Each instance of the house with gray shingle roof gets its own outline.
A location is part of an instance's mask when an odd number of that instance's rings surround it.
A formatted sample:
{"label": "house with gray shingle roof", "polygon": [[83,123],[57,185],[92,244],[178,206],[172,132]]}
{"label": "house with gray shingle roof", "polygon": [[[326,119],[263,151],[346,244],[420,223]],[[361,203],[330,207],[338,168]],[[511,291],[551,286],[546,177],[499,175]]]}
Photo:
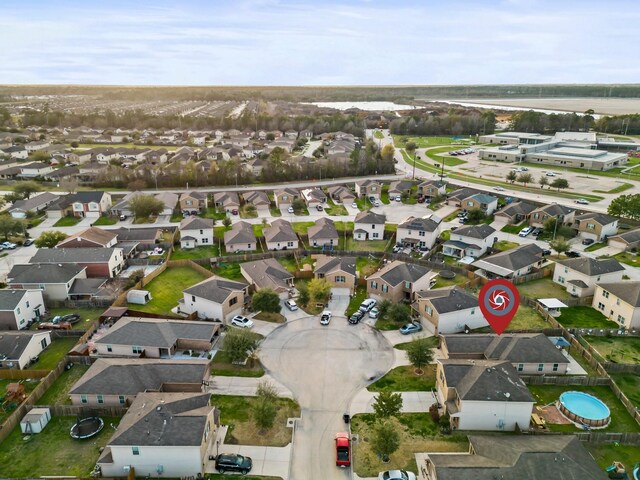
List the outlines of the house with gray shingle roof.
{"label": "house with gray shingle roof", "polygon": [[31,212],[35,212],[35,213],[46,210],[47,207],[55,202],[59,199],[59,196],[49,192],[43,192],[28,199],[15,201],[8,211],[13,218],[26,218],[27,213]]}
{"label": "house with gray shingle roof", "polygon": [[379,198],[382,192],[382,184],[376,180],[366,179],[365,180],[357,181],[355,184],[355,191],[358,197],[367,197],[371,196]]}
{"label": "house with gray shingle roof", "polygon": [[477,193],[475,194],[463,199],[461,203],[461,208],[466,211],[477,209],[481,210],[486,216],[492,215],[497,208],[497,203],[498,199],[494,196],[483,193]]}
{"label": "house with gray shingle roof", "polygon": [[37,320],[45,313],[43,295],[40,289],[25,290],[25,289],[6,289],[0,289],[0,331],[7,330],[20,330],[28,328],[30,323]]}
{"label": "house with gray shingle roof", "polygon": [[292,227],[290,222],[282,219],[277,219],[271,222],[271,226],[263,229],[263,233],[268,250],[281,250],[294,249],[298,248],[298,238]]}
{"label": "house with gray shingle roof", "polygon": [[512,431],[518,429],[527,430],[535,401],[524,382],[520,378],[515,368],[508,361],[495,360],[443,359],[438,361],[436,374],[438,399],[449,415],[452,429],[459,430]]}
{"label": "house with gray shingle roof", "polygon": [[510,362],[519,374],[530,375],[555,375],[566,374],[570,362],[567,358],[546,335],[539,333],[515,333],[511,334],[503,333],[502,335],[488,334],[442,335],[440,347],[445,358],[456,359],[472,359],[505,360]]}
{"label": "house with gray shingle roof", "polygon": [[397,226],[396,241],[404,245],[416,246],[429,249],[433,248],[440,233],[440,228],[441,220],[433,215],[421,218],[410,216]]}
{"label": "house with gray shingle roof", "polygon": [[494,235],[496,231],[491,225],[484,224],[461,227],[450,234],[450,239],[443,244],[443,254],[449,256],[460,258],[467,256],[478,258],[485,254],[498,238]]}
{"label": "house with gray shingle roof", "polygon": [[610,283],[597,283],[592,303],[592,307],[598,310],[610,320],[619,324],[621,328],[629,330],[636,330],[640,329],[640,281],[622,281]]}
{"label": "house with gray shingle roof", "polygon": [[314,248],[319,247],[331,249],[335,246],[337,246],[339,240],[338,233],[333,220],[327,217],[323,217],[317,220],[316,220],[314,225],[308,228],[307,233],[310,247]]}
{"label": "house with gray shingle roof", "polygon": [[103,248],[114,247],[117,243],[118,234],[111,230],[105,230],[95,227],[90,227],[75,234],[71,235],[57,244],[55,248],[83,248],[88,247]]}
{"label": "house with gray shingle roof", "polygon": [[608,246],[622,249],[623,251],[627,251],[637,249],[640,244],[640,228],[636,228],[616,235],[610,236],[608,239]]}
{"label": "house with gray shingle roof", "polygon": [[86,267],[86,274],[88,278],[112,278],[118,275],[124,267],[125,263],[124,254],[122,248],[114,247],[105,248],[97,247],[84,247],[80,248],[46,248],[38,249],[35,254],[28,263],[35,264],[66,264],[77,265]]}
{"label": "house with gray shingle roof", "polygon": [[281,189],[276,189],[274,193],[275,204],[280,208],[287,208],[291,205],[293,201],[300,198],[300,193],[297,189],[286,187]]}
{"label": "house with gray shingle roof", "polygon": [[268,195],[263,191],[254,191],[248,192],[242,194],[243,199],[246,204],[253,205],[257,211],[268,211],[270,207],[270,201]]}
{"label": "house with gray shingle roof", "polygon": [[315,208],[319,205],[325,204],[327,200],[326,194],[319,188],[310,188],[301,190],[301,194],[306,204],[310,208]]}
{"label": "house with gray shingle roof", "polygon": [[414,185],[413,181],[405,180],[399,180],[390,182],[389,186],[388,191],[389,196],[403,195],[407,195],[407,196],[411,194],[411,190]]}
{"label": "house with gray shingle roof", "polygon": [[[106,477],[120,477],[127,468],[134,469],[137,474],[149,477],[167,477],[178,478],[184,476],[203,478],[210,448],[215,439],[218,426],[216,408],[210,405],[210,393],[160,393],[150,392],[139,394],[120,421],[110,440],[100,454],[97,464],[100,468],[101,474]],[[148,459],[158,459],[152,462]]]}
{"label": "house with gray shingle roof", "polygon": [[586,297],[594,294],[597,283],[608,283],[621,281],[625,271],[624,267],[616,260],[612,258],[598,259],[594,259],[587,257],[580,257],[557,261],[555,265],[553,277],[553,282],[565,287],[567,292],[576,297]]}
{"label": "house with gray shingle roof", "polygon": [[537,244],[527,244],[505,251],[503,251],[475,261],[471,265],[477,268],[476,274],[492,279],[496,278],[511,279],[531,273],[542,265],[544,259],[542,254],[543,250]]}
{"label": "house with gray shingle roof", "polygon": [[384,214],[378,214],[369,210],[358,213],[355,218],[353,236],[354,240],[384,240],[384,232],[386,217]]}
{"label": "house with gray shingle roof", "polygon": [[425,329],[435,334],[447,334],[464,332],[478,328],[486,327],[488,323],[479,308],[478,299],[471,293],[457,286],[451,286],[435,289],[418,291],[415,296],[415,300],[412,304],[412,309],[421,317],[421,322]]}
{"label": "house with gray shingle roof", "polygon": [[87,278],[86,267],[71,263],[63,264],[53,264],[22,264],[14,265],[7,275],[7,283],[9,287],[17,289],[41,290],[43,297],[45,301],[61,301],[66,300],[72,296],[72,287],[76,281]]}
{"label": "house with gray shingle roof", "polygon": [[506,206],[494,214],[496,220],[500,219],[505,221],[510,224],[516,224],[528,220],[529,216],[536,208],[534,205],[521,201],[514,202]]}
{"label": "house with gray shingle roof", "polygon": [[240,221],[232,225],[231,230],[225,231],[224,234],[224,244],[227,253],[232,253],[244,251],[255,251],[257,248],[257,240],[252,225],[244,221]]}
{"label": "house with gray shingle roof", "polygon": [[329,194],[333,200],[341,203],[350,205],[354,202],[356,197],[354,193],[347,187],[343,185],[336,186],[332,186],[327,189]]}
{"label": "house with gray shingle roof", "polygon": [[177,309],[178,313],[190,315],[195,313],[199,319],[207,319],[225,322],[231,319],[233,316],[241,313],[248,295],[248,285],[238,282],[216,277],[212,277],[182,291],[184,296],[179,302]]}
{"label": "house with gray shingle roof", "polygon": [[325,255],[317,255],[314,271],[314,277],[320,279],[325,279],[335,288],[348,288],[352,294],[355,293],[356,285],[356,257],[333,257]]}
{"label": "house with gray shingle roof", "polygon": [[618,228],[618,218],[608,215],[600,213],[588,213],[580,215],[576,215],[572,228],[576,229],[580,238],[591,239],[598,242],[606,240],[609,237],[617,234]]}
{"label": "house with gray shingle roof", "polygon": [[51,335],[50,331],[37,331],[15,332],[0,331],[0,369],[25,369],[33,362],[35,362],[42,351],[51,344]]}
{"label": "house with gray shingle roof", "polygon": [[98,358],[87,371],[70,389],[69,396],[73,405],[101,406],[125,406],[131,403],[139,393],[148,392],[201,392],[203,381],[208,381],[210,377],[210,364],[208,360],[180,360],[134,359],[115,358],[111,359]]}
{"label": "house with gray shingle roof", "polygon": [[181,248],[188,249],[204,246],[212,246],[214,241],[213,232],[214,223],[213,219],[203,218],[195,216],[188,216],[181,221],[179,226],[180,234],[180,240]]}
{"label": "house with gray shingle roof", "polygon": [[240,266],[241,273],[247,282],[257,291],[264,289],[270,289],[276,292],[283,298],[287,298],[289,290],[293,288],[293,283],[294,275],[274,258],[268,258],[261,260],[242,263]]}
{"label": "house with gray shingle roof", "polygon": [[438,196],[443,196],[446,192],[446,184],[438,180],[427,180],[418,184],[417,189],[417,194],[428,199]]}
{"label": "house with gray shingle roof", "polygon": [[551,218],[554,218],[558,220],[563,224],[572,225],[575,215],[575,210],[565,206],[556,204],[542,206],[532,211],[529,216],[529,225],[538,228],[543,228],[546,221]]}
{"label": "house with gray shingle roof", "polygon": [[412,302],[415,298],[416,292],[429,289],[431,280],[436,276],[436,273],[423,266],[396,260],[387,264],[375,273],[367,277],[367,293],[374,298],[381,300],[387,299],[395,303],[403,301]]}

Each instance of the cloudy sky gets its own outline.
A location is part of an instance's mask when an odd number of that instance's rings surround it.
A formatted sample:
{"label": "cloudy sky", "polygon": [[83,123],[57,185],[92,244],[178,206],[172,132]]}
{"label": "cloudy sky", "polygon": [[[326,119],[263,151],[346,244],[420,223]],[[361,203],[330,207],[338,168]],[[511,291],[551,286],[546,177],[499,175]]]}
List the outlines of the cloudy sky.
{"label": "cloudy sky", "polygon": [[640,6],[636,0],[438,0],[297,0],[183,0],[120,0],[2,0],[0,6],[0,83],[187,85],[352,85],[550,83],[640,83],[640,52],[637,28],[640,23]]}

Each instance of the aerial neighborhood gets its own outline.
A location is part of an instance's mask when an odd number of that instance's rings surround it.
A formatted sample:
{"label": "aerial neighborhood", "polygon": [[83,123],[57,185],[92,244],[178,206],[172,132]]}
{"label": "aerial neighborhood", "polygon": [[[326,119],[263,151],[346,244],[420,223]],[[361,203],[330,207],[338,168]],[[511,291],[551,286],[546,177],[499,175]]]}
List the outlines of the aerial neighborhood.
{"label": "aerial neighborhood", "polygon": [[[42,128],[37,124],[0,131],[0,177],[5,189],[0,225],[4,238],[0,263],[0,477],[212,478],[234,472],[272,478],[378,478],[388,480],[516,479],[567,479],[631,478],[640,443],[639,397],[640,269],[636,266],[640,232],[638,205],[620,191],[638,192],[639,181],[611,176],[637,161],[640,143],[583,129],[541,133],[517,131],[518,124],[462,136],[412,135],[405,117],[355,111],[353,119],[334,122],[272,122],[177,128],[68,126]],[[519,292],[519,308],[505,332],[498,336],[481,310],[481,288],[495,278],[511,282]],[[46,445],[58,445],[67,466],[46,461],[32,472],[22,466],[4,467],[12,456],[36,464]],[[321,106],[281,102],[278,107],[291,113],[308,109],[321,116]],[[179,113],[216,111],[214,103],[185,103]],[[326,475],[301,477],[306,464]],[[59,98],[60,108],[75,112],[71,99]]]}

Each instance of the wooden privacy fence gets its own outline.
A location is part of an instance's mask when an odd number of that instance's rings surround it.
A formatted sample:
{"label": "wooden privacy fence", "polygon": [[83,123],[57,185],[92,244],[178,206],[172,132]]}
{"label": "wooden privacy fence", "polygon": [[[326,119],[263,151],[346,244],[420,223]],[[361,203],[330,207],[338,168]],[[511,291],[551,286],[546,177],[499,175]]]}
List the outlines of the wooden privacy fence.
{"label": "wooden privacy fence", "polygon": [[43,378],[47,376],[50,372],[49,370],[32,370],[26,369],[22,370],[15,368],[5,369],[0,370],[0,379],[18,380],[36,378]]}
{"label": "wooden privacy fence", "polygon": [[98,416],[121,417],[126,413],[126,407],[104,406],[68,405],[35,405],[35,407],[46,407],[50,409],[52,416],[89,416],[94,415]]}
{"label": "wooden privacy fence", "polygon": [[609,362],[604,362],[603,366],[608,372],[613,373],[633,373],[640,376],[640,364],[625,364]]}
{"label": "wooden privacy fence", "polygon": [[575,375],[557,376],[535,375],[519,375],[526,385],[574,385],[595,386],[610,385],[612,379],[605,377],[573,376]]}

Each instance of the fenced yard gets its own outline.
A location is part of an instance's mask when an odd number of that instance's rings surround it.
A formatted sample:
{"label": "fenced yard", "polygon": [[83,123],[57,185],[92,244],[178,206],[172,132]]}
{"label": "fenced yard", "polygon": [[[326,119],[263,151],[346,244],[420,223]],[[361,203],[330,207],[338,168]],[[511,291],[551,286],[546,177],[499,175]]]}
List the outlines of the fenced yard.
{"label": "fenced yard", "polygon": [[603,360],[618,363],[640,363],[640,337],[617,337],[595,336],[585,336],[584,338],[597,352]]}
{"label": "fenced yard", "polygon": [[561,309],[561,314],[556,320],[566,328],[584,328],[605,329],[618,328],[618,324],[607,319],[603,314],[589,306],[575,306]]}

